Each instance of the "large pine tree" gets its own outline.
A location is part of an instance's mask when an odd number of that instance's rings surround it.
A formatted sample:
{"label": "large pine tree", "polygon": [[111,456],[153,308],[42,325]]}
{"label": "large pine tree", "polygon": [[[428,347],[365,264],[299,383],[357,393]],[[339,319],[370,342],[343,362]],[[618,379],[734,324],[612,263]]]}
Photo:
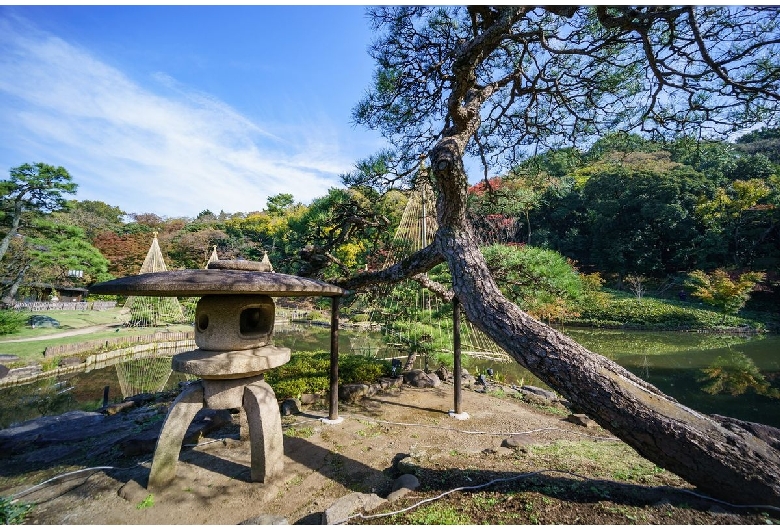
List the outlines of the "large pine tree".
{"label": "large pine tree", "polygon": [[[445,261],[453,277],[453,290],[469,319],[524,366],[643,455],[717,497],[742,504],[777,504],[780,493],[780,431],[723,417],[708,416],[689,409],[606,358],[590,352],[571,339],[528,316],[501,294],[482,257],[466,216],[468,180],[463,158],[470,155],[483,163],[485,178],[515,165],[529,146],[554,146],[566,142],[586,141],[609,130],[645,131],[658,135],[704,130],[721,134],[764,119],[770,127],[777,121],[780,98],[780,17],[777,7],[652,7],[477,6],[466,8],[397,7],[372,9],[371,18],[379,37],[371,51],[377,63],[375,85],[355,110],[355,121],[380,130],[395,148],[360,166],[388,168],[386,187],[413,174],[422,157],[432,169],[437,193],[438,231],[429,246],[388,269],[343,280],[340,285],[354,289],[380,282],[392,282],[422,274]],[[352,175],[346,182],[377,185],[377,175]]]}

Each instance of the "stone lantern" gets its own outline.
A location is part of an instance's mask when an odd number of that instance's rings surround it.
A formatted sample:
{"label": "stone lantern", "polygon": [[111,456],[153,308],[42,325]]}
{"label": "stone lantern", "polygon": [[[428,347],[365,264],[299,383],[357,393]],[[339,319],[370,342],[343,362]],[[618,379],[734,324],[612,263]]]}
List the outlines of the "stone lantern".
{"label": "stone lantern", "polygon": [[315,280],[271,272],[270,263],[245,261],[219,261],[211,262],[208,269],[168,271],[137,275],[94,285],[89,291],[93,293],[142,296],[201,297],[196,308],[194,331],[197,349],[175,355],[172,360],[172,370],[199,376],[201,381],[187,386],[173,403],[164,422],[154,454],[148,485],[149,490],[162,488],[174,480],[182,441],[189,425],[198,411],[205,406],[216,409],[238,408],[241,412],[242,431],[248,426],[251,455],[251,481],[264,482],[281,474],[283,470],[283,440],[279,408],[274,392],[264,380],[263,372],[284,364],[290,360],[291,349],[277,347],[272,344],[275,313],[274,296],[323,296],[332,298],[330,394],[330,421],[338,421],[338,303],[345,291],[338,287]]}

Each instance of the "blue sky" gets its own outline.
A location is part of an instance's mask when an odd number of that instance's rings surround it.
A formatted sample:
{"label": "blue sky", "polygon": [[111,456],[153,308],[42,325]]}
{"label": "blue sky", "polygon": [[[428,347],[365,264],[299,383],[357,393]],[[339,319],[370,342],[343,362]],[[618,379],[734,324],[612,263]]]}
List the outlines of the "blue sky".
{"label": "blue sky", "polygon": [[351,170],[355,162],[384,146],[379,134],[351,124],[351,110],[369,87],[374,66],[366,51],[372,39],[364,7],[332,6],[69,6],[0,6],[0,179],[8,178],[8,170],[25,162],[42,162],[65,166],[79,186],[78,200],[100,200],[129,212],[195,217],[202,210],[237,212],[263,210],[267,196],[291,192],[296,200],[307,203],[340,183],[337,175]]}

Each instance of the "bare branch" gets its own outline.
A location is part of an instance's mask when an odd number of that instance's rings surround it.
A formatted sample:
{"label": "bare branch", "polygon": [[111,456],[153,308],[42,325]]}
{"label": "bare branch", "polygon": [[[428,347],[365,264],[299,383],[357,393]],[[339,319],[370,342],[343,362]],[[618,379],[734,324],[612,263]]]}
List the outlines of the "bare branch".
{"label": "bare branch", "polygon": [[435,294],[442,300],[446,302],[451,302],[455,296],[453,291],[444,285],[432,280],[425,274],[417,274],[411,277],[411,279]]}

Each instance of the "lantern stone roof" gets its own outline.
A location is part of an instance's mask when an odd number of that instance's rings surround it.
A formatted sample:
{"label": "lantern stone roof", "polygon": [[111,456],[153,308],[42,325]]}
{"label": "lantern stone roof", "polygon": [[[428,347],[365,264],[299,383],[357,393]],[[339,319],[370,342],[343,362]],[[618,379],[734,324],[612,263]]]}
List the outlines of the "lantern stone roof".
{"label": "lantern stone roof", "polygon": [[190,269],[150,273],[127,277],[96,284],[90,287],[90,292],[94,294],[109,294],[145,296],[194,297],[209,295],[236,294],[262,294],[281,297],[314,296],[336,297],[347,293],[344,289],[318,280],[271,272],[260,272],[248,261],[235,261],[233,268],[225,268],[225,261],[220,260],[219,265],[211,264],[209,269]]}

